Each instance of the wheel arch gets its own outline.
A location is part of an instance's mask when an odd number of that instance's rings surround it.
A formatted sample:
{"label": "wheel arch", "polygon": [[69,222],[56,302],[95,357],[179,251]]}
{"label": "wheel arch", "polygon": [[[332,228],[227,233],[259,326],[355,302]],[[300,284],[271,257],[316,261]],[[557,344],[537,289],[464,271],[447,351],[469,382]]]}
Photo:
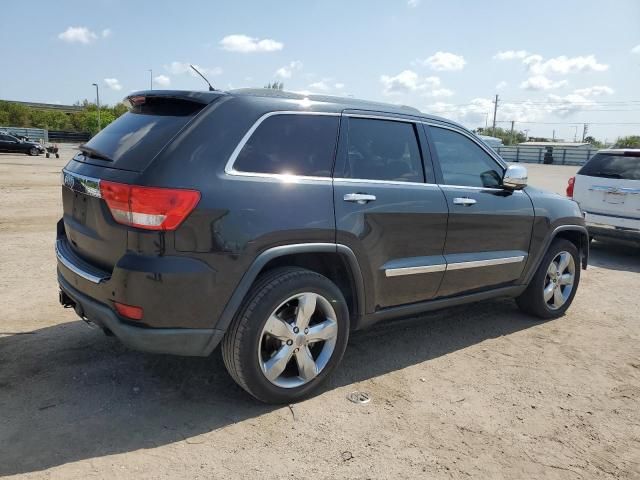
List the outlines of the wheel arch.
{"label": "wheel arch", "polygon": [[353,251],[345,245],[329,243],[307,243],[278,246],[268,249],[257,256],[235,289],[216,325],[215,329],[226,331],[233,320],[242,303],[258,276],[263,273],[274,268],[286,266],[296,266],[320,273],[334,282],[343,293],[349,307],[350,314],[354,317],[358,317],[365,313],[365,292],[362,274],[356,257]]}
{"label": "wheel arch", "polygon": [[523,283],[528,284],[535,274],[545,254],[548,250],[552,242],[557,238],[563,238],[573,243],[577,247],[580,257],[582,270],[586,270],[588,262],[589,252],[589,235],[585,226],[579,225],[561,225],[552,230],[545,240],[543,245],[537,254],[535,260],[531,265],[527,272]]}

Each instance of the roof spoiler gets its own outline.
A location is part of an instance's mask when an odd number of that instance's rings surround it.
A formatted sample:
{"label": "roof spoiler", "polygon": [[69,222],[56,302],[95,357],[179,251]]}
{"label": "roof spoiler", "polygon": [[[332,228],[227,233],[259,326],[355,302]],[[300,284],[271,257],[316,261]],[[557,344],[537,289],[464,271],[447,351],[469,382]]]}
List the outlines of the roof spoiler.
{"label": "roof spoiler", "polygon": [[123,102],[131,104],[134,97],[144,97],[148,98],[155,97],[173,98],[174,99],[198,103],[205,105],[210,103],[226,93],[218,91],[213,92],[209,91],[205,92],[201,91],[160,90],[144,90],[142,91],[132,92],[123,99]]}

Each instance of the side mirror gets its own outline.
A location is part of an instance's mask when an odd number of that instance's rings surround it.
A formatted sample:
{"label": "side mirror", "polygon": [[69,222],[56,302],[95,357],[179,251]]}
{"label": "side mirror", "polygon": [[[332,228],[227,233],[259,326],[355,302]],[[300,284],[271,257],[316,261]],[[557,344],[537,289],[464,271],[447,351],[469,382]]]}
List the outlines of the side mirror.
{"label": "side mirror", "polygon": [[527,186],[528,178],[527,170],[524,166],[518,165],[509,165],[503,176],[502,183],[503,187],[513,190],[518,190],[522,189]]}

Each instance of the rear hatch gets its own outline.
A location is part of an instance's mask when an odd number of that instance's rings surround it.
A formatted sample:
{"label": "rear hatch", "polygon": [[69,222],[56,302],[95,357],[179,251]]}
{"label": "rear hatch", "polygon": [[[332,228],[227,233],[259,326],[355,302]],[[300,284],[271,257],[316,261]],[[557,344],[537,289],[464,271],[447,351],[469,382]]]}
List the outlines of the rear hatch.
{"label": "rear hatch", "polygon": [[637,223],[640,218],[640,150],[624,151],[618,149],[610,152],[599,152],[577,173],[574,186],[574,199],[579,202],[582,210],[586,212],[587,219],[599,223],[603,222],[603,217],[608,217],[606,224],[623,227],[630,226],[629,222]]}
{"label": "rear hatch", "polygon": [[115,264],[127,251],[127,234],[133,227],[117,223],[101,192],[106,182],[116,182],[122,184],[135,184],[139,174],[145,170],[159,153],[178,135],[184,130],[203,108],[222,94],[203,92],[172,92],[155,91],[135,93],[125,99],[130,110],[110,124],[85,144],[80,146],[80,151],[64,169],[62,190],[64,234],[58,239],[68,242],[70,250],[82,259],[110,273]]}

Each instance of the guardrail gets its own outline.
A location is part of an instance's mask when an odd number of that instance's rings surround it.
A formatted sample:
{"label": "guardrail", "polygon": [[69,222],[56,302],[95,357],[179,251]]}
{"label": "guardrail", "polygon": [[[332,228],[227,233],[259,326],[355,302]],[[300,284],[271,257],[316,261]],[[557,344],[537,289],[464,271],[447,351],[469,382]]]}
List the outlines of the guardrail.
{"label": "guardrail", "polygon": [[548,153],[548,147],[501,146],[493,148],[506,162],[543,163],[550,163],[558,165],[583,165],[599,150],[594,148],[585,149],[577,148],[553,148]]}

